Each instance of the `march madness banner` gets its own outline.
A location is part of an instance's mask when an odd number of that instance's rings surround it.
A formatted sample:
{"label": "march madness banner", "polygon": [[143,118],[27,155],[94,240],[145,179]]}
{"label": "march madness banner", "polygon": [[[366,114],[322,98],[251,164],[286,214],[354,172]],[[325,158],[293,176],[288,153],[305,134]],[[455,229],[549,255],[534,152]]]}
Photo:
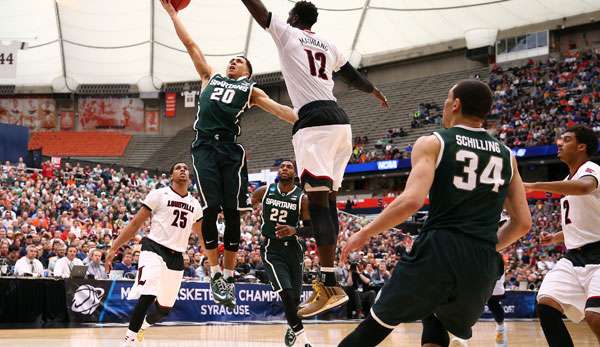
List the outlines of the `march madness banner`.
{"label": "march madness banner", "polygon": [[[214,302],[208,283],[192,282],[183,282],[174,307],[165,321],[196,322],[234,321],[238,322],[284,320],[283,306],[278,295],[274,293],[269,285],[240,283],[236,283],[237,306],[232,310]],[[137,300],[127,300],[133,281],[108,281],[86,280],[66,280],[66,293],[67,311],[72,322],[127,323],[129,319]],[[535,318],[535,302],[536,292],[528,291],[507,291],[502,303],[507,319],[520,318]],[[345,319],[345,304],[343,306],[317,318],[324,319]],[[310,296],[312,287],[304,286],[303,291],[302,302]],[[486,309],[481,318],[491,318],[491,313]]]}

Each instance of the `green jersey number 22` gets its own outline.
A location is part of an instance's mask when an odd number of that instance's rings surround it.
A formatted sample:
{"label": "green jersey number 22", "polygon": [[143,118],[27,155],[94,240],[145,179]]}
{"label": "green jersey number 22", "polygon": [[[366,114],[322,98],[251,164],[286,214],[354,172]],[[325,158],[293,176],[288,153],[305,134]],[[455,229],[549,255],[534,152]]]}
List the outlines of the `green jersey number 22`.
{"label": "green jersey number 22", "polygon": [[281,224],[285,224],[288,215],[288,211],[286,210],[281,210],[273,208],[272,210],[271,208],[271,213],[269,219],[273,222],[277,222]]}
{"label": "green jersey number 22", "polygon": [[[471,191],[476,188],[477,180],[478,182],[476,169],[477,170],[479,162],[479,158],[477,154],[471,151],[465,150],[459,150],[456,154],[456,161],[465,163],[463,171],[466,175],[466,179],[460,176],[454,176],[453,181],[456,188],[463,190]],[[479,178],[479,182],[482,184],[486,184],[493,185],[492,191],[498,192],[499,186],[504,184],[505,182],[501,175],[503,166],[502,158],[497,156],[490,156],[490,159],[484,169]]]}

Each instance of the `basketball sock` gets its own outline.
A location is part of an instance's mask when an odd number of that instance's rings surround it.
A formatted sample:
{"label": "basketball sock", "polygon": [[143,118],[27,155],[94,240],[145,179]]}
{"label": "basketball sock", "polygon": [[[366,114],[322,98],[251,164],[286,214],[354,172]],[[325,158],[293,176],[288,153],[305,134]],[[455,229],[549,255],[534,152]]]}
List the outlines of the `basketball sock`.
{"label": "basketball sock", "polygon": [[145,318],[143,323],[141,327],[142,330],[144,330],[150,327],[151,325],[152,324],[148,323],[146,318]]}
{"label": "basketball sock", "polygon": [[146,318],[146,322],[152,325],[160,321],[168,315],[171,309],[171,307],[165,307],[160,305],[158,301],[155,301],[155,305],[150,309],[148,314]]}
{"label": "basketball sock", "polygon": [[283,303],[285,316],[289,326],[296,333],[297,333],[303,330],[303,326],[302,322],[297,313],[297,304],[299,295],[297,292],[290,289],[284,289],[279,293]]}
{"label": "basketball sock", "polygon": [[496,331],[501,331],[502,333],[505,329],[504,323],[503,322],[501,323],[497,323],[496,326]]}
{"label": "basketball sock", "polygon": [[216,266],[210,266],[210,275],[212,279],[217,273],[221,273],[221,269],[219,265],[214,265]]}
{"label": "basketball sock", "polygon": [[303,329],[302,331],[296,332],[296,336],[297,342],[301,337],[303,341],[302,344],[310,344],[310,342],[308,339],[306,332]]}
{"label": "basketball sock", "polygon": [[550,347],[573,347],[574,345],[571,337],[566,327],[562,318],[562,313],[553,307],[543,304],[538,304],[537,308],[537,312],[543,332]]}
{"label": "basketball sock", "polygon": [[364,321],[360,323],[358,327],[341,341],[338,347],[375,346],[376,346],[384,340],[393,330],[383,326],[378,323],[369,315]]}
{"label": "basketball sock", "polygon": [[234,271],[229,269],[224,269],[223,272],[224,278],[227,279],[231,277],[233,277]]}
{"label": "basketball sock", "polygon": [[129,330],[137,334],[140,329],[151,306],[155,301],[156,297],[152,295],[141,295],[134,309],[130,319],[129,326]]}
{"label": "basketball sock", "polygon": [[504,311],[500,301],[501,296],[493,296],[488,300],[487,304],[493,316],[496,323],[501,324],[504,320]]}
{"label": "basketball sock", "polygon": [[337,283],[335,276],[335,268],[333,267],[322,267],[320,268],[321,274],[321,280],[325,285],[326,286],[335,286]]}

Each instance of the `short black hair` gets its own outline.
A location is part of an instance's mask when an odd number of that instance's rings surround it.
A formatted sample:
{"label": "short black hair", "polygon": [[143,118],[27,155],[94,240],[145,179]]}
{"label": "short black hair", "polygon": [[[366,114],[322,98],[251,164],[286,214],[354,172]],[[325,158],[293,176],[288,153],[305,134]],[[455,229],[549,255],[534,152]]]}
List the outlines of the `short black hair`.
{"label": "short black hair", "polygon": [[461,100],[461,112],[463,115],[475,117],[485,120],[491,109],[493,99],[493,95],[491,90],[487,84],[477,79],[466,79],[458,82],[455,86],[453,92],[453,97]]}
{"label": "short black hair", "polygon": [[247,57],[243,55],[241,55],[237,56],[243,58],[246,62],[248,69],[249,73],[249,77],[251,77],[253,73],[253,68],[251,63]]}
{"label": "short black hair", "polygon": [[597,153],[598,145],[598,138],[595,132],[590,128],[580,124],[568,128],[565,132],[572,132],[575,136],[576,141],[581,144],[586,144],[586,152],[589,158],[590,157]]}
{"label": "short black hair", "polygon": [[308,1],[298,1],[292,9],[292,13],[298,16],[299,20],[301,24],[308,27],[312,27],[317,21],[318,15],[318,11],[316,6],[312,2]]}
{"label": "short black hair", "polygon": [[170,175],[173,175],[174,170],[176,165],[181,164],[185,164],[186,166],[188,165],[184,162],[177,162],[173,163],[169,171]]}

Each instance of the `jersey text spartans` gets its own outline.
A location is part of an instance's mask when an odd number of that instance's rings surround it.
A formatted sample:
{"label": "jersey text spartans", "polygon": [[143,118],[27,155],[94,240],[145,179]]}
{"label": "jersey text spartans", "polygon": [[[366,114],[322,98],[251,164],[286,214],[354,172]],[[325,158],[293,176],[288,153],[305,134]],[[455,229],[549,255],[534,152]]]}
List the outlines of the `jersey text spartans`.
{"label": "jersey text spartans", "polygon": [[461,126],[456,126],[451,128],[438,131],[433,134],[441,141],[440,153],[438,157],[434,180],[429,193],[430,205],[429,216],[422,230],[442,230],[461,233],[496,244],[497,240],[498,221],[511,179],[513,171],[510,150],[496,139],[491,136],[482,128],[472,128]]}
{"label": "jersey text spartans", "polygon": [[240,135],[240,130],[239,123],[241,114],[250,107],[250,98],[255,82],[243,77],[239,79],[232,79],[216,74],[210,80],[205,88],[201,92],[198,103],[198,110],[194,128],[198,134],[211,137],[216,136],[223,135],[235,137]]}
{"label": "jersey text spartans", "polygon": [[265,192],[262,203],[263,205],[261,230],[264,237],[271,238],[276,238],[275,233],[275,228],[277,224],[282,224],[297,227],[300,219],[300,211],[303,192],[299,187],[295,186],[293,190],[287,193],[280,192],[277,184],[271,184]]}

